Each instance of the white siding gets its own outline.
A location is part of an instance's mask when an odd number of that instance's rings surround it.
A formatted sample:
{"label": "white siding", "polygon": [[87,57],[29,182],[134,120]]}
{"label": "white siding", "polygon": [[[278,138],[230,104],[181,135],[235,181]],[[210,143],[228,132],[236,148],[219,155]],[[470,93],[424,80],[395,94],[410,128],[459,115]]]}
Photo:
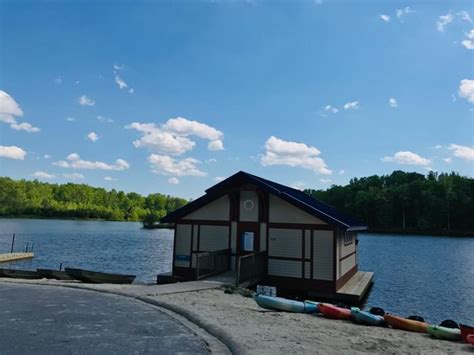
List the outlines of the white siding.
{"label": "white siding", "polygon": [[309,262],[305,262],[305,277],[306,279],[310,279],[311,277],[311,263]]}
{"label": "white siding", "polygon": [[200,232],[199,251],[213,251],[225,249],[228,249],[229,226],[218,226],[200,225]]}
{"label": "white siding", "polygon": [[340,252],[340,256],[341,258],[354,252],[356,248],[355,240],[356,238],[356,233],[352,232],[346,232],[348,233],[352,235],[352,243],[347,245],[344,245],[344,240],[345,232],[341,231],[339,234],[339,239],[338,237],[339,242]]}
{"label": "white siding", "polygon": [[238,226],[237,222],[232,222],[231,227],[231,245],[232,253],[236,253],[237,243],[237,232]]}
{"label": "white siding", "polygon": [[340,262],[341,264],[341,276],[345,275],[347,272],[355,266],[356,259],[355,254],[353,254]]}
{"label": "white siding", "polygon": [[307,213],[287,202],[271,194],[270,193],[269,200],[269,221],[277,223],[302,223],[323,224],[327,224],[319,219]]}
{"label": "white siding", "polygon": [[260,226],[260,251],[264,251],[267,250],[266,241],[266,233],[267,227],[266,223],[261,223]]}
{"label": "white siding", "polygon": [[177,224],[176,226],[175,239],[176,237],[174,254],[175,256],[175,267],[190,267],[190,261],[182,260],[178,260],[180,256],[186,256],[190,257],[191,230],[192,226],[190,225]]}
{"label": "white siding", "polygon": [[268,275],[290,277],[301,278],[302,271],[302,267],[301,262],[295,261],[284,260],[280,260],[268,259]]}
{"label": "white siding", "polygon": [[269,257],[273,256],[284,257],[302,258],[302,231],[297,229],[289,229],[269,228],[269,238],[268,253]]}
{"label": "white siding", "polygon": [[225,195],[209,203],[197,210],[184,217],[184,219],[207,220],[211,220],[228,221],[230,216],[230,200],[228,195]]}
{"label": "white siding", "polygon": [[313,278],[320,280],[333,280],[333,231],[326,231],[314,230],[313,245],[313,255],[314,259],[313,264]]}
{"label": "white siding", "polygon": [[259,201],[256,191],[248,191],[242,190],[244,191],[240,191],[240,221],[249,221],[253,222],[258,221]]}

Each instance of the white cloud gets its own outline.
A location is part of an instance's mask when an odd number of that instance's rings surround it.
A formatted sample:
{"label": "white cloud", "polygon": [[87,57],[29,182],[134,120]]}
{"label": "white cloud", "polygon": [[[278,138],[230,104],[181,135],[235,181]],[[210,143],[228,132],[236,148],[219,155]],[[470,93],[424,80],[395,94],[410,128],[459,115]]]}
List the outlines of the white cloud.
{"label": "white cloud", "polygon": [[204,172],[199,170],[197,165],[200,164],[200,161],[193,158],[186,158],[182,160],[178,160],[174,159],[169,156],[165,155],[151,154],[148,158],[152,168],[153,173],[161,175],[178,176],[204,176],[207,174]]}
{"label": "white cloud", "polygon": [[381,14],[379,15],[380,19],[381,19],[385,22],[389,22],[390,20],[390,16],[385,14]]}
{"label": "white cloud", "polygon": [[285,141],[273,136],[272,136],[265,142],[265,153],[261,159],[262,166],[282,165],[294,167],[299,167],[311,170],[317,173],[329,175],[333,172],[327,168],[327,166],[323,159],[317,156],[321,153],[316,147],[297,142]]}
{"label": "white cloud", "polygon": [[85,178],[83,174],[79,173],[64,173],[63,176],[64,177],[68,179],[75,180],[79,179],[83,179]]}
{"label": "white cloud", "polygon": [[448,164],[452,163],[452,158],[448,157],[446,158],[444,158],[443,161]]}
{"label": "white cloud", "polygon": [[439,149],[443,148],[442,147],[442,145],[438,144],[433,147],[433,148],[438,150]]}
{"label": "white cloud", "polygon": [[224,178],[226,177],[219,176],[217,176],[213,178],[213,181],[216,182],[220,182],[226,179]]}
{"label": "white cloud", "polygon": [[386,156],[381,159],[382,162],[393,162],[402,165],[413,165],[426,166],[430,164],[431,162],[430,160],[422,157],[415,153],[408,151],[400,151],[396,153],[395,153],[393,157]]}
{"label": "white cloud", "polygon": [[27,122],[18,123],[17,118],[23,116],[23,112],[18,104],[9,94],[4,91],[0,90],[0,121],[9,124],[12,129],[17,130],[23,130],[29,133],[39,132],[41,130],[39,128],[34,126]]}
{"label": "white cloud", "polygon": [[168,179],[168,183],[173,184],[178,184],[180,183],[179,179],[178,179],[174,177]]}
{"label": "white cloud", "polygon": [[330,179],[321,178],[320,181],[322,183],[327,184],[332,182],[332,180]]}
{"label": "white cloud", "polygon": [[47,154],[44,154],[43,158],[46,159],[51,159],[51,155]]}
{"label": "white cloud", "polygon": [[30,123],[24,122],[19,124],[15,123],[11,124],[10,127],[15,130],[23,130],[29,133],[35,133],[40,131],[41,130],[37,127],[32,126]]}
{"label": "white cloud", "polygon": [[83,106],[93,106],[95,105],[95,101],[91,99],[85,95],[83,95],[78,98],[78,103]]}
{"label": "white cloud", "polygon": [[93,142],[96,142],[99,138],[99,137],[95,132],[91,132],[87,135],[87,139],[88,139]]}
{"label": "white cloud", "polygon": [[204,162],[209,163],[213,163],[217,162],[217,160],[213,158],[209,158],[211,159],[208,159]]}
{"label": "white cloud", "polygon": [[474,147],[463,146],[455,144],[450,144],[449,148],[452,152],[454,156],[465,160],[474,161]]}
{"label": "white cloud", "polygon": [[24,160],[24,159],[27,154],[22,148],[15,146],[0,146],[0,157],[1,157],[18,160]]}
{"label": "white cloud", "polygon": [[464,79],[465,80],[461,80],[459,88],[459,96],[466,99],[471,103],[474,103],[474,80]]}
{"label": "white cloud", "polygon": [[439,18],[436,25],[437,25],[437,30],[441,32],[444,32],[445,28],[445,26],[452,22],[454,18],[454,17],[451,13],[447,13],[449,14],[439,16]]}
{"label": "white cloud", "polygon": [[124,65],[114,64],[113,67],[114,70],[118,71],[124,69]]}
{"label": "white cloud", "polygon": [[105,176],[104,179],[106,181],[117,181],[117,178],[114,178],[109,176]]}
{"label": "white cloud", "polygon": [[403,22],[403,17],[406,15],[413,13],[415,13],[415,11],[411,9],[411,8],[407,6],[407,7],[401,9],[397,9],[396,11],[396,15],[398,19],[402,22]]}
{"label": "white cloud", "polygon": [[326,112],[330,112],[334,114],[338,112],[339,110],[337,108],[330,105],[326,105],[324,109]]}
{"label": "white cloud", "polygon": [[462,19],[460,20],[466,21],[470,23],[472,23],[472,20],[468,12],[464,10],[462,10],[456,13],[456,15]]}
{"label": "white cloud", "polygon": [[115,76],[115,81],[117,85],[118,85],[120,89],[128,88],[128,86],[122,78],[117,74]]}
{"label": "white cloud", "polygon": [[399,107],[398,106],[398,104],[395,98],[391,98],[390,97],[389,102],[390,107],[395,108]]}
{"label": "white cloud", "polygon": [[80,156],[76,153],[71,153],[65,158],[69,161],[61,161],[53,162],[52,164],[59,167],[66,168],[80,169],[93,170],[114,170],[118,171],[125,170],[129,168],[129,164],[125,160],[121,159],[116,160],[115,164],[109,164],[99,161],[88,161],[80,159]]}
{"label": "white cloud", "polygon": [[305,185],[306,185],[304,182],[298,181],[291,184],[292,189],[293,188],[301,191],[305,189]]}
{"label": "white cloud", "polygon": [[125,81],[119,74],[118,72],[124,69],[124,65],[120,65],[114,64],[113,67],[114,76],[115,82],[121,90],[125,90],[129,93],[132,94],[134,93],[134,89],[129,87],[128,85]]}
{"label": "white cloud", "polygon": [[68,117],[67,116],[66,121],[71,122],[73,122],[77,120],[73,117]]}
{"label": "white cloud", "polygon": [[345,173],[346,172],[342,169],[338,171],[338,175],[344,175]]}
{"label": "white cloud", "polygon": [[107,123],[113,123],[114,121],[113,119],[99,115],[98,114],[97,118],[100,122]]}
{"label": "white cloud", "polygon": [[462,45],[466,48],[472,50],[474,49],[474,30],[473,28],[470,32],[465,34],[469,39],[465,40],[462,41]]}
{"label": "white cloud", "polygon": [[52,179],[56,177],[55,175],[51,174],[42,171],[38,171],[32,174],[32,176],[33,176],[40,179]]}
{"label": "white cloud", "polygon": [[220,150],[224,149],[222,140],[224,136],[222,132],[206,124],[180,117],[176,118],[170,119],[164,124],[160,126],[153,123],[144,123],[134,122],[125,128],[134,129],[142,133],[142,137],[132,143],[138,148],[148,148],[156,151],[162,153],[174,155],[180,155],[194,148],[196,143],[188,137],[191,136],[196,136],[200,138],[210,140],[208,147],[209,150]]}
{"label": "white cloud", "polygon": [[359,102],[357,101],[352,101],[354,102],[349,102],[344,105],[344,109],[346,110],[351,109],[359,109],[360,105],[359,107]]}

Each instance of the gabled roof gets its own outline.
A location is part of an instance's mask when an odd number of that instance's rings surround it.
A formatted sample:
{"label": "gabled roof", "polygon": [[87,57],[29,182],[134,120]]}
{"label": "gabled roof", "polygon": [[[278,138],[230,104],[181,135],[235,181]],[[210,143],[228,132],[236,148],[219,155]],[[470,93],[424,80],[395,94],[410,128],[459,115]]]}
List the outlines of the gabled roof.
{"label": "gabled roof", "polygon": [[363,230],[368,227],[340,213],[330,206],[310,196],[299,190],[241,171],[206,190],[206,194],[181,208],[170,213],[160,220],[164,223],[174,222],[210,202],[221,196],[234,186],[238,186],[244,184],[253,184],[261,189],[270,193],[282,199],[329,224],[334,225],[347,230]]}

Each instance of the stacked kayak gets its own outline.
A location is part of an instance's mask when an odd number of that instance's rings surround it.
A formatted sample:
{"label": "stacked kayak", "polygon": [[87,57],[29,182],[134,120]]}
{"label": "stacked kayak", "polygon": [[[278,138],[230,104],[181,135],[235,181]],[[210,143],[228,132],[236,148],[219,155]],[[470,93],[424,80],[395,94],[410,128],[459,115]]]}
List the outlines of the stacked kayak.
{"label": "stacked kayak", "polygon": [[354,321],[355,321],[360,324],[364,325],[373,326],[386,326],[386,324],[383,316],[375,315],[369,312],[363,311],[357,308],[352,308],[351,311],[351,315]]}
{"label": "stacked kayak", "polygon": [[320,303],[319,306],[319,311],[324,315],[329,318],[336,319],[350,320],[352,318],[351,311],[351,310],[335,306],[331,304],[325,303]]}
{"label": "stacked kayak", "polygon": [[393,328],[398,329],[415,332],[423,333],[427,333],[427,328],[428,324],[427,323],[409,319],[397,316],[392,314],[386,313],[384,317],[385,322]]}
{"label": "stacked kayak", "polygon": [[444,340],[459,341],[461,340],[461,333],[460,329],[456,328],[451,328],[435,325],[429,325],[428,324],[427,329],[428,334],[435,338]]}
{"label": "stacked kayak", "polygon": [[262,295],[255,295],[254,299],[259,306],[263,308],[282,311],[297,313],[318,313],[318,304],[291,300],[279,297],[274,297]]}

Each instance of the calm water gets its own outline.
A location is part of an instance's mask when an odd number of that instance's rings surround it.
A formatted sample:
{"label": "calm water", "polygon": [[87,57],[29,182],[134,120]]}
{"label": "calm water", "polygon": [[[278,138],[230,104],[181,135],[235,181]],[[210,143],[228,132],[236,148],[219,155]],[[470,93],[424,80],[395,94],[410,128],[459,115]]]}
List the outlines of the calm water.
{"label": "calm water", "polygon": [[[446,318],[474,325],[474,238],[435,237],[390,235],[359,235],[359,270],[375,272],[375,283],[366,302],[367,306],[379,306],[390,312],[406,316],[414,314],[421,315],[431,322],[438,323]],[[171,230],[143,230],[140,223],[49,220],[24,220],[0,219],[0,253],[10,251],[11,233],[17,233],[15,250],[20,251],[28,243],[35,243],[35,259],[28,261],[24,261],[1,265],[1,267],[10,267],[32,269],[37,267],[58,268],[60,263],[67,266],[122,273],[137,274],[137,282],[154,282],[158,273],[170,271],[172,259],[173,235]]]}

